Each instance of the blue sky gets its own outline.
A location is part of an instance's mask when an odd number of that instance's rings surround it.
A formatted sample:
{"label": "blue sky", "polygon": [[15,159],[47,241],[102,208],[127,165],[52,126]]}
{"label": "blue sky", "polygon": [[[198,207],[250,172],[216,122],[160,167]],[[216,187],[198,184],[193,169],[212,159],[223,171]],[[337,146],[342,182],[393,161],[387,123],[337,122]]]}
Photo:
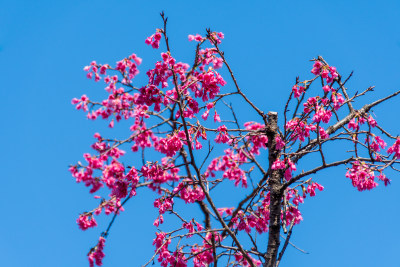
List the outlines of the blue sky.
{"label": "blue sky", "polygon": [[[71,99],[85,93],[98,99],[104,95],[101,86],[87,80],[82,68],[93,60],[105,63],[112,63],[134,52],[143,58],[142,76],[159,55],[143,42],[161,23],[159,12],[164,11],[169,18],[169,27],[172,49],[179,61],[192,62],[193,44],[186,42],[188,34],[203,33],[207,27],[226,33],[223,48],[242,89],[265,111],[282,111],[287,95],[297,76],[307,78],[311,67],[309,59],[321,55],[344,75],[354,70],[353,78],[348,84],[351,92],[361,91],[371,85],[376,85],[375,92],[362,100],[369,101],[400,89],[399,73],[400,69],[400,1],[339,1],[192,1],[0,1],[0,87],[2,123],[0,132],[1,146],[2,185],[0,189],[2,217],[0,221],[0,265],[13,267],[32,266],[88,266],[86,254],[110,218],[99,221],[100,227],[82,233],[74,223],[80,212],[92,208],[96,203],[82,185],[77,185],[68,172],[68,165],[82,159],[82,154],[88,151],[94,133],[100,130],[110,135],[116,134],[105,129],[105,122],[89,122],[83,113],[76,111],[70,103]],[[305,255],[289,247],[281,266],[399,266],[397,255],[400,250],[398,223],[400,219],[400,175],[388,172],[393,184],[385,188],[381,185],[373,191],[360,193],[350,185],[343,168],[320,173],[317,179],[327,189],[312,199],[307,198],[302,208],[304,221],[295,229],[292,241],[310,254]],[[126,211],[118,219],[106,243],[104,266],[139,266],[147,261],[153,253],[154,228],[151,224],[157,214],[151,203],[135,198],[126,207]],[[379,124],[400,135],[398,109],[400,98],[391,100],[374,110]],[[243,118],[250,120],[252,114],[242,109]]]}

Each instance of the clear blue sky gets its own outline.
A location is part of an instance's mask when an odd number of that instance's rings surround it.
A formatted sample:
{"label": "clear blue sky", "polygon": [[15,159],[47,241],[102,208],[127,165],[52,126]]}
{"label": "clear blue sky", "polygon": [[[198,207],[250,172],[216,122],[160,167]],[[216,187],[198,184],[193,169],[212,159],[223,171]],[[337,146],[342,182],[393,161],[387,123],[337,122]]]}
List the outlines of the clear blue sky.
{"label": "clear blue sky", "polygon": [[[98,228],[81,232],[74,222],[80,212],[91,209],[96,203],[82,185],[77,185],[68,172],[68,165],[82,159],[82,153],[89,151],[93,132],[104,131],[104,122],[89,122],[82,112],[75,111],[70,100],[85,93],[98,99],[104,95],[101,86],[87,80],[82,69],[92,60],[105,63],[112,63],[134,52],[144,59],[142,75],[158,56],[156,52],[144,44],[144,39],[162,24],[158,13],[164,10],[170,21],[169,27],[172,47],[178,60],[192,62],[193,44],[186,42],[188,34],[203,33],[207,27],[226,33],[223,47],[242,89],[264,110],[282,111],[282,106],[296,76],[309,77],[310,64],[308,60],[320,54],[345,75],[354,69],[354,76],[349,84],[350,92],[360,91],[371,85],[377,86],[375,92],[366,101],[383,96],[400,89],[400,1],[323,1],[295,1],[273,0],[251,1],[36,1],[0,0],[0,88],[2,121],[0,126],[2,183],[0,187],[2,217],[0,221],[0,265],[9,267],[88,266],[86,254],[106,226],[107,220],[100,220]],[[398,225],[400,218],[400,174],[388,173],[393,182],[389,187],[379,186],[376,190],[361,193],[352,187],[343,167],[318,175],[318,181],[327,189],[312,199],[307,198],[302,208],[304,221],[295,230],[292,241],[311,254],[305,255],[290,247],[281,266],[399,266],[400,236]],[[152,225],[156,212],[152,205],[137,198],[130,202],[116,223],[106,243],[104,266],[139,266],[147,261],[153,252],[154,229]],[[396,98],[375,109],[378,122],[392,131],[395,135],[400,134],[399,113],[400,98]],[[243,109],[242,114],[252,119]]]}

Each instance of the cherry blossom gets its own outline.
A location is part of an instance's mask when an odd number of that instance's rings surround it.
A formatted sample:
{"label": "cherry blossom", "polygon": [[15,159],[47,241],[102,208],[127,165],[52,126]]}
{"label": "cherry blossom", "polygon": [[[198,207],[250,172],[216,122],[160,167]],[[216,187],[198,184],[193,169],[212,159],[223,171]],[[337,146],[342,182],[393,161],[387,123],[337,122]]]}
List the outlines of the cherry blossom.
{"label": "cherry blossom", "polygon": [[[162,12],[163,25],[144,41],[156,49],[165,41],[165,50],[161,52],[153,51],[159,59],[145,73],[141,80],[136,78],[142,70],[142,60],[135,52],[113,64],[101,64],[93,61],[83,68],[86,77],[102,85],[103,100],[97,100],[84,94],[70,101],[77,110],[82,110],[89,120],[103,120],[110,128],[127,129],[128,135],[123,137],[114,129],[109,130],[117,136],[95,133],[90,152],[84,153],[82,161],[70,166],[69,170],[76,182],[85,185],[98,203],[95,207],[79,215],[76,221],[79,228],[86,231],[98,226],[104,227],[99,215],[112,217],[96,244],[88,253],[89,266],[101,266],[104,258],[105,241],[115,220],[124,210],[125,203],[133,198],[143,201],[142,191],[149,190],[156,213],[150,222],[155,226],[154,254],[145,267],[156,259],[161,266],[190,266],[203,267],[218,263],[236,266],[275,266],[284,253],[295,225],[302,223],[301,204],[325,188],[311,176],[322,170],[342,166],[344,175],[358,191],[373,190],[380,182],[386,186],[391,182],[385,173],[386,169],[400,162],[400,140],[381,127],[372,116],[371,108],[400,93],[396,93],[357,109],[354,102],[373,89],[359,93],[349,94],[336,67],[329,65],[322,57],[314,58],[311,72],[305,80],[297,77],[282,112],[265,112],[259,107],[260,101],[252,102],[241,89],[228,62],[229,57],[222,51],[224,34],[208,29],[205,34],[188,35],[188,41],[194,41],[196,46],[193,65],[179,61],[167,35],[167,20]],[[240,111],[250,109],[255,115],[254,120],[242,121],[241,115],[229,104],[231,99],[240,100]],[[233,204],[229,197],[224,198],[224,194],[241,198]],[[304,160],[309,160],[314,167],[308,168]],[[226,77],[232,82],[227,86]],[[279,239],[283,231],[285,238]],[[335,148],[342,153],[332,152]]]}

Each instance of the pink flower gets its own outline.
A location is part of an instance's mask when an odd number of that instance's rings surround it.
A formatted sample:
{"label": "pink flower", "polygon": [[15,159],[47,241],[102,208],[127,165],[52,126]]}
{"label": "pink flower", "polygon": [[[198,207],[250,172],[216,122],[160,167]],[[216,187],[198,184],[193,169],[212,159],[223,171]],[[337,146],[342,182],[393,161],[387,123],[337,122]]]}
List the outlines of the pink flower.
{"label": "pink flower", "polygon": [[372,127],[376,127],[377,126],[377,122],[373,119],[371,115],[368,117],[368,124]]}
{"label": "pink flower", "polygon": [[284,176],[287,181],[289,181],[292,177],[292,172],[297,170],[296,165],[289,159],[286,160],[286,161],[288,165],[288,167],[285,171]]}
{"label": "pink flower", "polygon": [[329,137],[329,136],[324,129],[325,128],[319,127],[319,134],[321,139],[328,139]]}
{"label": "pink flower", "polygon": [[329,72],[329,71],[325,69],[325,70],[322,71],[321,76],[323,78],[328,78]]}
{"label": "pink flower", "polygon": [[159,213],[160,215],[165,213],[166,211],[171,210],[172,210],[173,202],[174,204],[173,198],[167,198],[161,197],[163,198],[156,199],[153,204],[154,206],[155,207],[159,209]]}
{"label": "pink flower", "polygon": [[352,120],[351,119],[348,125],[349,130],[350,129],[354,129],[356,132],[359,128],[358,124],[355,119],[354,117]]}
{"label": "pink flower", "polygon": [[332,88],[328,85],[325,85],[323,88],[324,92],[326,93],[330,92]]}
{"label": "pink flower", "polygon": [[152,46],[153,48],[158,49],[159,47],[160,41],[162,36],[160,32],[156,32],[156,33],[147,38],[146,37],[145,43]]}
{"label": "pink flower", "polygon": [[167,138],[161,139],[158,142],[158,144],[155,149],[169,157],[173,157],[176,153],[178,151],[182,148],[183,144],[181,140],[178,136],[179,135],[175,134],[171,136],[167,136]]}
{"label": "pink flower", "polygon": [[378,177],[379,180],[383,181],[385,186],[388,186],[386,185],[390,184],[390,180],[381,172],[383,171],[381,171]]}
{"label": "pink flower", "polygon": [[322,64],[320,61],[315,61],[313,67],[314,68],[310,71],[315,75],[319,75],[321,70]]}
{"label": "pink flower", "polygon": [[216,57],[215,59],[214,57],[213,64],[214,69],[218,69],[222,67],[223,65],[223,59],[218,57],[218,58]]}
{"label": "pink flower", "polygon": [[202,120],[207,120],[209,114],[209,110],[207,110],[200,116],[204,119]]}
{"label": "pink flower", "polygon": [[94,215],[88,214],[86,215],[80,215],[76,222],[81,230],[86,230],[89,228],[98,226],[97,225],[97,223],[93,216]]}
{"label": "pink flower", "polygon": [[352,162],[352,168],[350,168],[346,174],[346,177],[351,179],[352,181],[353,186],[357,188],[359,191],[370,190],[374,188],[378,185],[374,180],[375,176],[374,173],[370,167],[370,166],[363,162],[360,163],[359,161],[356,161]]}
{"label": "pink flower", "polygon": [[341,105],[345,102],[345,100],[341,94],[336,91],[335,92],[333,88],[332,90],[331,101],[332,101],[334,105],[334,109],[337,110],[339,109]]}
{"label": "pink flower", "polygon": [[258,131],[260,132],[250,133],[249,135],[246,139],[250,141],[252,145],[250,152],[257,155],[261,153],[259,152],[260,148],[262,148],[266,149],[266,145],[268,142],[268,137],[264,134],[263,133],[264,125],[261,124],[256,122],[253,122],[249,121],[251,122],[246,122],[244,125],[246,129],[247,130]]}
{"label": "pink flower", "polygon": [[103,252],[105,244],[105,239],[104,237],[100,237],[98,243],[95,248],[94,247],[88,255],[88,258],[90,266],[91,267],[95,266],[94,265],[94,263],[98,266],[102,266],[102,261],[105,256],[104,252]]}
{"label": "pink flower", "polygon": [[214,103],[212,102],[208,103],[207,102],[206,108],[209,110],[214,107]]}
{"label": "pink flower", "polygon": [[216,143],[227,143],[230,139],[229,135],[227,133],[227,129],[225,125],[224,125],[217,127],[218,132],[219,132],[217,136],[214,140]]}
{"label": "pink flower", "polygon": [[275,161],[271,167],[271,169],[275,170],[278,169],[283,169],[285,168],[285,164],[283,160],[282,162],[279,158],[275,160]]}
{"label": "pink flower", "polygon": [[292,88],[292,92],[294,93],[294,97],[298,98],[299,96],[300,98],[301,94],[305,92],[305,87],[296,85],[295,84]]}
{"label": "pink flower", "polygon": [[108,124],[109,128],[113,128],[114,126],[114,119],[112,119],[109,124],[109,126]]}
{"label": "pink flower", "polygon": [[[242,266],[251,266],[244,256],[239,252],[235,254],[235,261]],[[248,255],[252,261],[254,265],[259,266],[261,266],[262,262],[258,260],[254,259],[249,255]]]}
{"label": "pink flower", "polygon": [[100,74],[105,75],[106,74],[106,70],[107,70],[109,66],[107,65],[102,65],[100,68]]}
{"label": "pink flower", "polygon": [[195,35],[188,35],[188,40],[191,41],[201,42],[203,38],[201,35],[197,34]]}
{"label": "pink flower", "polygon": [[315,196],[315,189],[318,189],[319,191],[323,191],[324,187],[318,184],[319,183],[312,182],[307,188],[307,192],[309,193],[311,197]]}
{"label": "pink flower", "polygon": [[398,138],[395,142],[387,151],[388,154],[393,154],[394,152],[394,157],[396,158],[400,158],[400,138]]}
{"label": "pink flower", "polygon": [[275,140],[276,142],[276,150],[280,150],[285,146],[285,142],[281,139],[280,135],[277,135]]}
{"label": "pink flower", "polygon": [[214,122],[221,122],[221,120],[219,114],[218,115],[217,111],[215,111],[214,118]]}

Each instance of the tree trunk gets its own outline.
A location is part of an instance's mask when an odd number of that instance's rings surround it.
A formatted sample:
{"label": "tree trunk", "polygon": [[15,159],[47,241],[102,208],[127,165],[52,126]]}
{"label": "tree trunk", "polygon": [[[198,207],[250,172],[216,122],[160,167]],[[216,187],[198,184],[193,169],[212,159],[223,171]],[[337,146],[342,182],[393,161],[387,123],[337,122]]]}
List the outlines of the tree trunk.
{"label": "tree trunk", "polygon": [[265,260],[264,267],[275,267],[280,243],[280,235],[281,213],[281,201],[282,197],[281,188],[281,177],[282,175],[280,170],[272,170],[271,167],[272,165],[279,156],[279,151],[276,150],[276,137],[278,134],[278,126],[277,124],[278,116],[276,112],[268,112],[268,124],[267,134],[268,138],[269,162],[270,176],[268,184],[270,189],[270,209],[269,230],[269,234],[267,251],[265,255]]}

